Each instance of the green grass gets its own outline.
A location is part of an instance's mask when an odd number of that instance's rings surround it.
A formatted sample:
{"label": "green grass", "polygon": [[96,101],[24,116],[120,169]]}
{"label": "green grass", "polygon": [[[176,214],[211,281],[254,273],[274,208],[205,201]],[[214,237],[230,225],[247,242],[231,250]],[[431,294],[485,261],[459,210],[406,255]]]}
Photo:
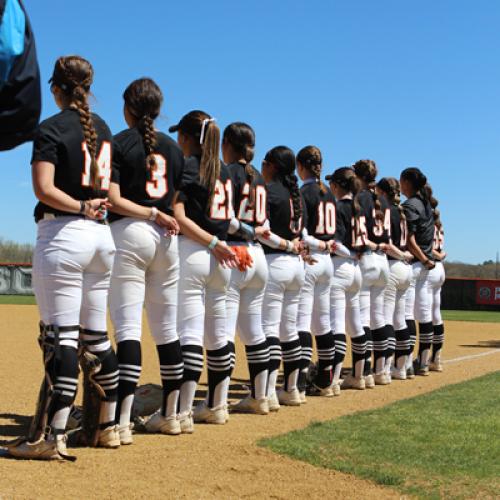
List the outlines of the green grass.
{"label": "green grass", "polygon": [[32,305],[36,304],[35,298],[34,296],[14,295],[0,295],[0,304],[28,305]]}
{"label": "green grass", "polygon": [[461,321],[484,322],[488,322],[495,323],[500,322],[500,311],[472,311],[450,310],[443,310],[442,315],[444,320]]}
{"label": "green grass", "polygon": [[448,498],[498,497],[500,488],[500,371],[468,382],[446,387],[429,394],[398,402],[376,410],[361,412],[324,423],[314,423],[302,430],[263,440],[258,443],[279,453],[314,465],[355,475],[395,489],[402,493],[427,499]]}

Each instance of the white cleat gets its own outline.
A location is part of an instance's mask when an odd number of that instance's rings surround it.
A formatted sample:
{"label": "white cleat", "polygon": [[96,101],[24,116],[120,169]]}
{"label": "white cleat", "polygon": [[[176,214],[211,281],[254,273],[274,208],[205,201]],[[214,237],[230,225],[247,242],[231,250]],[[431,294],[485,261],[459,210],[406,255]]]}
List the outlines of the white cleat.
{"label": "white cleat", "polygon": [[307,402],[306,395],[306,391],[299,391],[300,399],[301,404],[306,404]]}
{"label": "white cleat", "polygon": [[269,411],[271,412],[275,412],[279,411],[280,407],[280,404],[277,396],[276,391],[273,391],[271,395],[268,396],[268,403]]}
{"label": "white cleat", "polygon": [[401,369],[393,368],[391,374],[391,378],[395,380],[407,380],[406,368]]}
{"label": "white cleat", "polygon": [[375,380],[373,374],[369,374],[364,377],[365,381],[365,387],[369,389],[373,389],[375,386]]}
{"label": "white cleat", "polygon": [[340,381],[337,381],[333,383],[332,388],[334,396],[340,396],[341,392],[341,388]]}
{"label": "white cleat", "polygon": [[193,416],[192,412],[187,413],[189,414],[180,414],[179,416],[179,420],[181,431],[181,433],[186,434],[190,434],[194,433],[194,427]]}
{"label": "white cleat", "polygon": [[75,460],[75,457],[70,457],[67,455],[66,442],[66,434],[62,434],[55,437],[52,435],[47,438],[43,437],[37,441],[31,442],[24,440],[18,441],[7,447],[7,450],[11,456],[16,458],[40,460],[56,460],[60,461],[65,460]]}
{"label": "white cleat", "polygon": [[270,410],[269,405],[267,398],[257,399],[251,397],[251,395],[247,396],[235,404],[231,405],[231,411],[241,413],[245,413],[261,415],[268,415]]}
{"label": "white cleat", "polygon": [[374,375],[374,379],[375,385],[388,385],[391,383],[391,379],[388,377],[386,373],[382,373],[380,374],[376,374]]}
{"label": "white cleat", "polygon": [[128,423],[130,424],[120,425],[118,428],[119,435],[120,439],[120,444],[123,445],[129,445],[133,443],[133,433],[132,435],[133,423]]}
{"label": "white cleat", "polygon": [[277,394],[280,405],[289,406],[300,406],[302,402],[301,397],[299,391],[295,389],[291,391],[287,391],[283,389],[280,389]]}
{"label": "white cleat", "polygon": [[226,424],[228,418],[227,413],[227,407],[224,405],[218,406],[220,407],[209,408],[206,402],[207,401],[203,401],[197,405],[193,413],[194,422],[198,422],[211,424],[222,425]]}
{"label": "white cleat", "polygon": [[443,367],[442,363],[438,360],[439,361],[430,362],[429,366],[429,370],[435,372],[443,372]]}
{"label": "white cleat", "polygon": [[366,387],[365,378],[363,377],[355,377],[351,374],[348,374],[344,379],[342,383],[342,389],[349,389],[364,390]]}
{"label": "white cleat", "polygon": [[160,410],[158,410],[148,419],[144,425],[147,432],[154,433],[160,433],[170,435],[177,435],[181,434],[181,426],[179,421],[176,416],[170,416],[168,417],[162,416]]}
{"label": "white cleat", "polygon": [[99,435],[97,445],[99,447],[113,449],[120,448],[120,436],[117,424],[99,431]]}

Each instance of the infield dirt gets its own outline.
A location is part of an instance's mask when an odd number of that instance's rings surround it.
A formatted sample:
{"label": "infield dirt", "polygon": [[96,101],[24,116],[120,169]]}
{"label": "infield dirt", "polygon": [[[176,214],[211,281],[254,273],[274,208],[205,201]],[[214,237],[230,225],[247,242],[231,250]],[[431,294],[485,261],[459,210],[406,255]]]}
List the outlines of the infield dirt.
{"label": "infield dirt", "polygon": [[[226,426],[197,425],[194,435],[169,436],[136,434],[134,444],[117,450],[87,449],[73,450],[78,457],[77,463],[52,463],[13,460],[0,456],[0,499],[19,498],[240,498],[248,497],[288,498],[400,498],[397,492],[345,474],[318,468],[277,455],[256,445],[258,439],[305,427],[311,422],[332,419],[349,413],[378,407],[484,374],[499,369],[500,349],[485,346],[484,342],[500,339],[500,324],[446,322],[445,361],[489,352],[493,355],[446,363],[444,372],[362,392],[343,391],[340,397],[329,399],[309,397],[307,404],[297,408],[282,408],[278,413],[267,416],[233,415]],[[41,356],[36,340],[38,317],[36,306],[13,306],[1,305],[0,310],[0,445],[26,432],[42,375]],[[153,343],[145,327],[143,339],[143,370],[140,383],[159,383],[158,364]],[[242,387],[248,379],[243,347],[237,344],[237,363],[229,396],[234,400],[246,394]],[[203,378],[199,396],[203,395],[205,378]]]}

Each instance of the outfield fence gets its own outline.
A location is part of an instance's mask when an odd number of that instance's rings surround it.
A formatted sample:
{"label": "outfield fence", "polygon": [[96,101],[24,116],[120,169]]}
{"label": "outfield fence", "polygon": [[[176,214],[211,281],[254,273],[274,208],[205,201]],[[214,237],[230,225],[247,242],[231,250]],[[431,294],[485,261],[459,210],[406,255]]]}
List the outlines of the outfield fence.
{"label": "outfield fence", "polygon": [[0,295],[33,295],[32,282],[32,269],[31,264],[17,263],[0,264]]}
{"label": "outfield fence", "polygon": [[[442,292],[442,308],[449,310],[500,310],[500,280],[469,279],[463,278],[447,278],[444,284]],[[4,264],[0,263],[0,295],[33,295],[32,282],[32,271],[31,264],[15,263],[8,263]]]}

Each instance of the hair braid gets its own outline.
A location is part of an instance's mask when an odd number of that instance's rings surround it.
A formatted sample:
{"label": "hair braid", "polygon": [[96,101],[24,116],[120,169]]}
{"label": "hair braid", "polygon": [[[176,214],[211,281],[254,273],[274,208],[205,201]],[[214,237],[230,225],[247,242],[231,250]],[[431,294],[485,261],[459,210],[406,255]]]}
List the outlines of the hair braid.
{"label": "hair braid", "polygon": [[319,148],[315,146],[307,146],[302,148],[297,155],[297,162],[299,163],[315,177],[318,182],[320,189],[321,193],[325,194],[327,192],[327,188],[321,179],[322,165],[322,156],[321,152]]}
{"label": "hair braid", "polygon": [[97,133],[94,126],[89,106],[87,101],[87,97],[84,88],[80,86],[76,86],[73,90],[72,97],[72,101],[70,107],[78,112],[86,145],[90,156],[90,180],[91,186],[94,191],[99,191],[100,185],[99,170],[96,157],[97,155]]}
{"label": "hair braid", "polygon": [[302,214],[302,207],[300,193],[297,176],[294,173],[283,176],[283,182],[290,192],[291,197],[292,201],[293,211],[293,219],[295,230],[298,231],[300,230],[299,224]]}
{"label": "hair braid", "polygon": [[157,135],[154,126],[154,121],[152,117],[148,115],[144,115],[139,124],[139,130],[142,134],[146,155],[146,165],[148,169],[154,168],[156,164],[154,153],[155,148],[157,145]]}

